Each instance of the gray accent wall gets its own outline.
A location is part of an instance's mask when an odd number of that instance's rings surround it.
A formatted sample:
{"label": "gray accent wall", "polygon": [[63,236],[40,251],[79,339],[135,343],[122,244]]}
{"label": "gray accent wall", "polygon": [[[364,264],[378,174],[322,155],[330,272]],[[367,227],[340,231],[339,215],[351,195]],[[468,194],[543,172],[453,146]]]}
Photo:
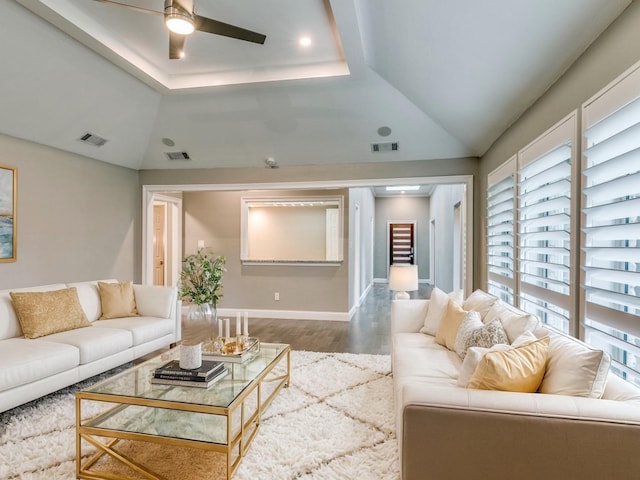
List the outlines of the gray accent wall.
{"label": "gray accent wall", "polygon": [[416,240],[415,244],[416,254],[415,262],[418,266],[418,275],[421,280],[429,280],[429,237],[430,201],[429,197],[384,197],[376,198],[375,205],[376,219],[375,234],[374,274],[376,279],[388,279],[388,223],[417,223],[415,232]]}
{"label": "gray accent wall", "polygon": [[583,103],[640,60],[640,2],[634,1],[627,8],[585,51],[541,98],[536,101],[524,114],[513,123],[481,158],[475,216],[477,241],[474,248],[476,286],[486,287],[487,264],[486,245],[486,199],[487,175],[552,126],[574,110],[579,109]]}
{"label": "gray accent wall", "polygon": [[434,253],[435,265],[435,279],[432,279],[435,285],[444,291],[449,292],[453,290],[453,269],[454,243],[452,240],[454,233],[454,208],[456,204],[464,201],[464,185],[438,185],[431,197],[431,214],[430,221],[435,219],[435,249]]}
{"label": "gray accent wall", "polygon": [[[254,191],[250,192],[230,191],[204,192],[183,192],[184,229],[184,254],[197,252],[198,240],[203,240],[206,248],[226,258],[226,272],[223,279],[224,294],[219,307],[224,308],[318,312],[348,312],[348,263],[349,259],[346,237],[344,241],[344,261],[338,266],[272,265],[243,265],[240,260],[241,236],[241,197],[294,196],[331,196],[344,195],[343,229],[347,232],[349,210],[348,191],[344,189],[334,190],[320,190]],[[274,299],[274,292],[279,292],[280,301]]]}
{"label": "gray accent wall", "polygon": [[[349,307],[350,311],[356,306],[373,283],[373,262],[375,211],[375,199],[371,188],[350,188],[349,193],[349,209],[351,213],[349,221]],[[355,211],[356,205],[360,208],[359,243],[359,270],[357,273],[355,264],[356,260],[356,219]]]}
{"label": "gray accent wall", "polygon": [[114,278],[123,281],[140,279],[140,197],[137,171],[109,164],[0,134],[0,163],[17,168],[18,187],[17,210],[17,262],[0,264],[0,288],[5,289],[55,283]]}

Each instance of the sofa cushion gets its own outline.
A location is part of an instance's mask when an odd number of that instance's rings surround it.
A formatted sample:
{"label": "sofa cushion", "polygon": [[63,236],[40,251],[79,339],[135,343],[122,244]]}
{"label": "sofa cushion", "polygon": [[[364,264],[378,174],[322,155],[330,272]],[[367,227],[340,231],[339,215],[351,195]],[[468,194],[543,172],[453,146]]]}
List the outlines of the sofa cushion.
{"label": "sofa cushion", "polygon": [[454,301],[455,303],[460,304],[462,293],[459,291],[455,291],[447,294],[437,287],[434,287],[431,293],[429,304],[423,327],[419,332],[435,336],[439,328],[446,313],[447,307],[450,300]]}
{"label": "sofa cushion", "polygon": [[167,287],[140,285],[133,284],[136,305],[139,315],[144,316],[164,318],[169,318],[172,313],[172,308],[175,303],[176,295],[176,289],[172,287]]}
{"label": "sofa cushion", "polygon": [[46,341],[72,345],[78,349],[80,355],[79,360],[81,365],[89,363],[126,350],[133,346],[132,334],[130,331],[111,328],[104,328],[95,324],[85,328],[63,332],[47,336]]}
{"label": "sofa cushion", "polygon": [[532,393],[537,391],[544,376],[549,346],[549,337],[544,337],[523,346],[503,351],[488,352],[482,357],[466,388]]}
{"label": "sofa cushion", "polygon": [[[79,301],[89,321],[92,322],[98,319],[101,315],[102,310],[100,296],[97,283],[99,281],[87,281],[85,282],[79,282],[66,284],[69,287],[75,287],[77,290]],[[100,280],[103,282],[116,282],[116,280]]]}
{"label": "sofa cushion", "polygon": [[524,331],[533,331],[539,326],[539,322],[538,318],[504,302],[498,299],[491,307],[484,318],[484,323],[489,323],[497,319],[500,320],[507,334],[509,341],[512,342],[521,335]]}
{"label": "sofa cushion", "polygon": [[461,366],[458,378],[457,385],[466,388],[480,361],[487,352],[511,350],[512,347],[505,344],[496,344],[490,348],[480,347],[470,347],[467,352]]}
{"label": "sofa cushion", "polygon": [[394,378],[411,378],[415,379],[420,378],[424,380],[439,379],[454,383],[457,379],[461,365],[461,361],[458,355],[454,352],[436,344],[435,348],[407,348],[400,346],[395,350],[393,367],[394,371]]}
{"label": "sofa cushion", "polygon": [[10,292],[11,296],[23,334],[27,338],[31,339],[59,332],[90,326],[86,316],[80,305],[76,289],[71,287],[62,289],[44,292]]}
{"label": "sofa cushion", "polygon": [[540,393],[559,394],[596,398],[600,398],[603,394],[610,365],[610,357],[606,352],[592,347],[576,339],[557,332],[544,329],[540,329],[535,332],[538,336],[546,334],[550,337],[549,350],[549,357],[546,372],[539,389]]}
{"label": "sofa cushion", "polygon": [[138,316],[132,282],[128,282],[120,283],[117,282],[113,283],[98,282],[98,287],[100,295],[102,313],[99,319],[108,319]]}
{"label": "sofa cushion", "polygon": [[498,298],[482,290],[477,289],[462,303],[462,307],[464,310],[471,311],[471,310],[479,312],[481,317],[484,318],[491,307],[498,299]]}
{"label": "sofa cushion", "polygon": [[79,350],[73,346],[55,343],[39,339],[34,340],[17,337],[0,341],[0,391],[7,390],[52,376],[61,372],[77,367],[79,363]]}
{"label": "sofa cushion", "polygon": [[173,333],[174,325],[173,319],[159,319],[155,317],[147,317],[137,316],[139,317],[118,318],[116,319],[102,320],[95,326],[126,330],[131,332],[134,346],[136,346],[151,341],[169,334]]}
{"label": "sofa cushion", "polygon": [[469,312],[465,310],[453,301],[449,300],[444,316],[435,337],[437,343],[446,347],[450,350],[454,350],[456,337],[459,327]]}

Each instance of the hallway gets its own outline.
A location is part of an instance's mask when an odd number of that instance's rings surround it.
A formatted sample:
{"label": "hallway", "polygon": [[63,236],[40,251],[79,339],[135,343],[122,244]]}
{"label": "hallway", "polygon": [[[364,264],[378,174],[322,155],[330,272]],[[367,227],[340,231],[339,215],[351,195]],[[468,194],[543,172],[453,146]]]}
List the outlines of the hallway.
{"label": "hallway", "polygon": [[[393,292],[389,291],[387,283],[378,283],[373,285],[364,301],[350,322],[305,320],[263,319],[250,319],[250,333],[264,342],[274,342],[289,343],[294,350],[380,354],[390,354],[390,309]],[[203,340],[206,336],[207,327],[200,325],[190,325],[184,321],[183,326],[183,340]],[[418,291],[410,292],[411,298],[429,298],[432,286],[421,284]]]}

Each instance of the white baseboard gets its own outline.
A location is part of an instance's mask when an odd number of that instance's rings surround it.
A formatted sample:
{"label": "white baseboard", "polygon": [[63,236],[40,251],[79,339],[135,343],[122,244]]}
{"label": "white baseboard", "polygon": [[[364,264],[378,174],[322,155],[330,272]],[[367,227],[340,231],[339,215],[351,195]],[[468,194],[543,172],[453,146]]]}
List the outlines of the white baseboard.
{"label": "white baseboard", "polygon": [[[289,319],[330,321],[336,321],[349,322],[351,317],[350,312],[329,312],[307,311],[273,310],[251,309],[218,308],[217,312],[218,318],[235,318],[236,314],[247,312],[249,318]],[[188,315],[188,306],[183,306],[182,315]]]}

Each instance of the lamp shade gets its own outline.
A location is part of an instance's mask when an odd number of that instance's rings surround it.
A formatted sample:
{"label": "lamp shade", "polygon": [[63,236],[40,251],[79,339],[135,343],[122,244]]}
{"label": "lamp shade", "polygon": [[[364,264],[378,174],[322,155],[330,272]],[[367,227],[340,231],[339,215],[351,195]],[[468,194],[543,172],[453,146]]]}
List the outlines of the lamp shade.
{"label": "lamp shade", "polygon": [[418,272],[417,265],[390,265],[389,282],[389,289],[395,291],[414,291],[418,289]]}

